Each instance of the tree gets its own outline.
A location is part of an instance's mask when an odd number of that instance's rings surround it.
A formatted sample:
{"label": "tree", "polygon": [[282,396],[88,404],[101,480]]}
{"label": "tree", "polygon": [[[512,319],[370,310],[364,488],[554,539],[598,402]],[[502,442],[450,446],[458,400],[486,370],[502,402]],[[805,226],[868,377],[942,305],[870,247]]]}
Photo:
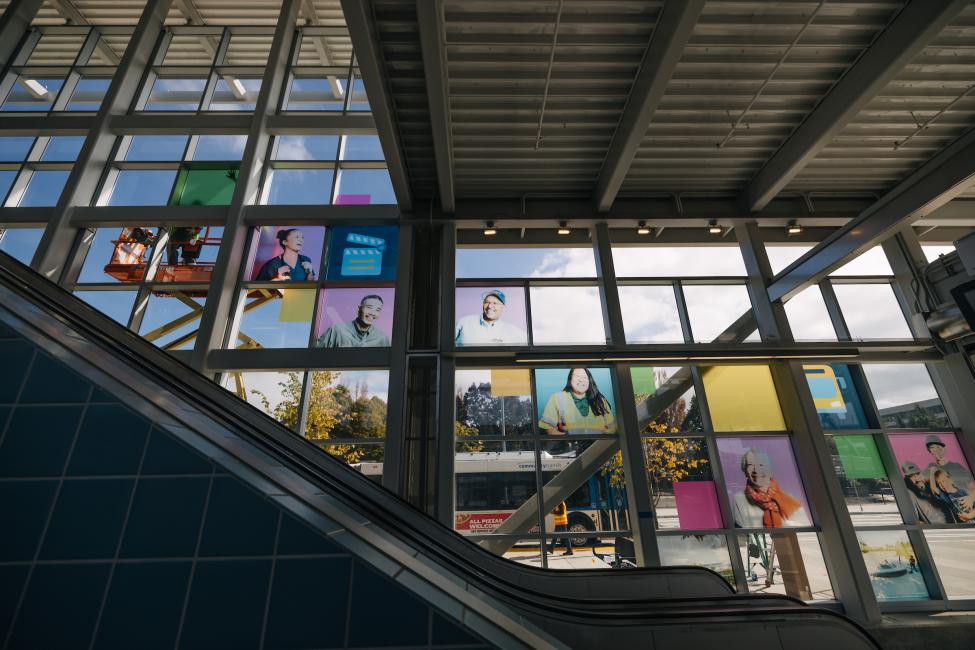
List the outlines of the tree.
{"label": "tree", "polygon": [[[355,385],[353,393],[346,385],[336,383],[341,377],[341,373],[336,371],[317,371],[310,374],[312,383],[303,434],[307,439],[315,441],[325,441],[333,439],[353,439],[374,440],[385,437],[387,406],[386,402],[375,396],[370,397],[364,384]],[[263,408],[267,413],[293,430],[297,430],[302,387],[301,373],[291,371],[283,382],[277,384],[283,388],[281,401],[272,408],[266,395],[257,390],[251,390],[260,400]],[[349,464],[365,461],[383,461],[383,446],[379,444],[364,445],[347,442],[323,445],[326,451]]]}

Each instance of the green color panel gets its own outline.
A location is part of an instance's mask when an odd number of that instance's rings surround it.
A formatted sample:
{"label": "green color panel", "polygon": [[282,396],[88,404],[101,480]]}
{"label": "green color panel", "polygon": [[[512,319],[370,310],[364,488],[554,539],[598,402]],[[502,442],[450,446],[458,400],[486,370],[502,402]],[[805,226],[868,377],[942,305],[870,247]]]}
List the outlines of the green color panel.
{"label": "green color panel", "polygon": [[651,395],[655,393],[656,389],[654,371],[655,367],[631,367],[631,377],[635,396],[646,395]]}
{"label": "green color panel", "polygon": [[838,436],[834,438],[844,471],[848,479],[869,479],[886,478],[886,473],[882,462],[880,458],[872,435],[853,435],[851,436]]}
{"label": "green color panel", "polygon": [[182,168],[180,173],[169,205],[230,205],[239,172],[237,168],[223,167],[221,168]]}

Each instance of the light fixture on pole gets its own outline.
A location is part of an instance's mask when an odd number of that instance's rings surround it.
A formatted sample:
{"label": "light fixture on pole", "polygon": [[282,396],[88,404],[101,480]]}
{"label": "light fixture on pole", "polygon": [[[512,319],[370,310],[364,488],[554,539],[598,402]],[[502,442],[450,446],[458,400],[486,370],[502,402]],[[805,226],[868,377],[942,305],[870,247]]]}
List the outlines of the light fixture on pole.
{"label": "light fixture on pole", "polygon": [[567,235],[571,234],[571,230],[568,227],[566,221],[559,221],[559,227],[557,231],[557,235]]}
{"label": "light fixture on pole", "polygon": [[792,235],[797,235],[803,233],[803,227],[797,223],[797,220],[790,220],[787,225],[787,234],[791,236]]}
{"label": "light fixture on pole", "polygon": [[493,236],[497,234],[497,230],[494,226],[494,221],[487,221],[486,226],[483,231],[483,235],[488,236]]}
{"label": "light fixture on pole", "polygon": [[712,219],[708,223],[708,230],[709,234],[715,235],[719,235],[723,233],[723,228],[719,225],[717,221]]}
{"label": "light fixture on pole", "polygon": [[642,235],[648,235],[652,232],[651,228],[647,227],[645,220],[640,220],[638,224],[637,234]]}

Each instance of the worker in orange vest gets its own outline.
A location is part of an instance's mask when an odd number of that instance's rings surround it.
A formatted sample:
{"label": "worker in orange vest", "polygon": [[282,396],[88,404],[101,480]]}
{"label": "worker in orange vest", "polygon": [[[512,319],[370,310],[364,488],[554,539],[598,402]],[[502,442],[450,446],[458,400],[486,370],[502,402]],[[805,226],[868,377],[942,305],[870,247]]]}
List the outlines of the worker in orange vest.
{"label": "worker in orange vest", "polygon": [[[568,519],[566,503],[563,500],[553,511],[554,525],[554,533],[564,532],[568,532]],[[549,553],[553,554],[557,544],[561,543],[567,549],[563,555],[573,555],[571,540],[569,536],[564,536],[560,537],[553,537],[550,544]]]}

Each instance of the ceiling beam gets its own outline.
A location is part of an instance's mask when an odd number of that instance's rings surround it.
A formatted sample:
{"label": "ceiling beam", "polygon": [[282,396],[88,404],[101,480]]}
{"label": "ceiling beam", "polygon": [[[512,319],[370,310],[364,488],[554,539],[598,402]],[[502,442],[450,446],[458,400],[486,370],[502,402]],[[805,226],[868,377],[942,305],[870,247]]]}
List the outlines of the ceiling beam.
{"label": "ceiling beam", "polygon": [[635,157],[640,145],[704,5],[704,0],[668,0],[662,9],[655,26],[640,69],[634,82],[596,184],[594,199],[597,209],[602,212],[609,210]]}
{"label": "ceiling beam", "polygon": [[[312,39],[322,65],[325,66],[330,66],[334,65],[334,60],[325,36],[304,36]],[[307,24],[314,26],[320,25],[321,23],[316,10],[311,0],[302,0],[300,10]],[[337,98],[341,98],[344,93],[336,75],[328,75],[327,80],[333,94]]]}
{"label": "ceiling beam", "polygon": [[941,32],[945,26],[969,5],[969,0],[926,0],[907,4],[780,147],[742,191],[743,205],[753,211],[760,210],[786,186],[872,100]]}
{"label": "ceiling beam", "polygon": [[30,30],[30,24],[43,4],[43,0],[12,0],[0,16],[0,69],[5,68],[21,45],[22,41]]}
{"label": "ceiling beam", "polygon": [[[71,0],[50,0],[51,6],[72,25],[90,25],[90,23],[76,7]],[[103,39],[99,38],[97,42],[96,47],[102,55],[109,61],[111,65],[118,65],[121,59],[120,57]]]}
{"label": "ceiling beam", "polygon": [[413,202],[408,173],[400,136],[394,117],[394,111],[379,43],[378,32],[372,12],[372,3],[364,0],[340,0],[346,20],[355,55],[383,150],[393,188],[400,208],[406,211],[411,210]]}
{"label": "ceiling beam", "polygon": [[771,300],[787,300],[811,284],[825,278],[828,274],[892,235],[904,225],[931,213],[975,185],[975,128],[931,159],[873,205],[823,241],[773,279],[768,288]]}
{"label": "ceiling beam", "polygon": [[455,202],[451,119],[450,115],[448,77],[445,42],[443,7],[441,0],[417,0],[417,12],[421,49],[434,148],[439,190],[443,212],[449,213],[455,212]]}

